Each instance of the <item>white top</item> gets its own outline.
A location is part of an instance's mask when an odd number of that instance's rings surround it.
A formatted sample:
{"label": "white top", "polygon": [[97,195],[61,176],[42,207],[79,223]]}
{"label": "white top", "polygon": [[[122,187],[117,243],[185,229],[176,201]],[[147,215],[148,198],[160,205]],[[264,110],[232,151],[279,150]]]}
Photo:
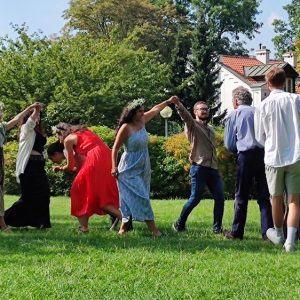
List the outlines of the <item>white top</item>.
{"label": "white top", "polygon": [[34,128],[35,128],[36,122],[30,117],[29,117],[25,124],[24,123],[21,127],[19,144],[19,148],[17,156],[16,165],[16,172],[17,182],[20,182],[19,178],[20,174],[24,173],[26,167],[33,147],[36,135]]}
{"label": "white top", "polygon": [[289,93],[277,89],[272,91],[268,97],[257,107],[255,114],[255,119],[254,123],[255,127],[255,136],[257,141],[265,147],[265,164],[274,167],[280,167],[293,164],[300,160],[300,95]]}

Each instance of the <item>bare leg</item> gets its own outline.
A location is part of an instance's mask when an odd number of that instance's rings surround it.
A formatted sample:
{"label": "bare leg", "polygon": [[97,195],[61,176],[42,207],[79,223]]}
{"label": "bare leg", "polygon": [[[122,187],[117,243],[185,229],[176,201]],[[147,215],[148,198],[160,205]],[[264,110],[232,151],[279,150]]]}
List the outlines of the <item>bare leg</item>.
{"label": "bare leg", "polygon": [[127,223],[129,222],[126,223],[122,222],[120,228],[118,232],[119,235],[123,235],[127,233],[128,232],[127,227]]}
{"label": "bare leg", "polygon": [[145,221],[149,229],[154,237],[158,237],[162,235],[162,234],[156,226],[155,221],[153,220],[147,220]]}
{"label": "bare leg", "polygon": [[281,194],[281,196],[272,196],[272,212],[273,220],[275,227],[280,228],[284,227],[283,226],[284,216],[284,198]]}
{"label": "bare leg", "polygon": [[0,226],[1,230],[7,230],[8,228],[8,226],[6,224],[3,216],[0,216]]}
{"label": "bare leg", "polygon": [[77,217],[80,224],[80,229],[78,229],[82,232],[87,232],[89,231],[88,227],[88,223],[89,217],[85,215],[83,216]]}
{"label": "bare leg", "polygon": [[128,221],[126,222],[122,222],[118,233],[121,235],[123,235],[127,233],[129,231],[133,230],[133,228],[132,217],[130,216]]}
{"label": "bare leg", "polygon": [[298,228],[299,226],[300,209],[298,195],[296,194],[290,194],[289,197],[289,210],[287,220],[287,226],[290,227]]}
{"label": "bare leg", "polygon": [[120,210],[111,205],[108,205],[102,208],[103,210],[111,215],[115,216],[116,217],[120,220],[122,219],[121,213]]}

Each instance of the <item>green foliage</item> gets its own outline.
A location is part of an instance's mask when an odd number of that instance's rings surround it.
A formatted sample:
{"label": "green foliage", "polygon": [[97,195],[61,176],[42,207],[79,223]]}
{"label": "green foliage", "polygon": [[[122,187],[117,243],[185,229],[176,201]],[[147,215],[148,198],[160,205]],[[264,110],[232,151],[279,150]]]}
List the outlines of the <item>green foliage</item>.
{"label": "green foliage", "polygon": [[6,119],[16,114],[27,104],[37,100],[47,104],[44,119],[48,129],[52,125],[62,121],[73,123],[85,123],[89,125],[103,124],[113,127],[123,107],[133,98],[144,97],[147,101],[146,106],[150,106],[163,96],[165,87],[168,83],[169,71],[167,65],[159,63],[156,52],[150,53],[143,49],[134,49],[132,43],[126,40],[116,43],[104,40],[94,40],[87,36],[64,37],[53,41],[38,35],[28,36],[25,28],[18,28],[19,37],[16,41],[4,39],[0,45],[0,100],[4,102],[7,108]]}
{"label": "green foliage", "polygon": [[177,22],[184,17],[177,14],[175,6],[169,1],[166,3],[150,3],[153,1],[143,0],[125,0],[121,1],[117,0],[72,0],[68,9],[65,11],[64,16],[67,22],[65,27],[66,31],[75,31],[80,34],[88,35],[97,40],[102,39],[120,41],[129,37],[137,48],[143,47],[148,51],[159,51],[163,62],[169,62],[171,49],[173,48],[177,29]]}
{"label": "green foliage", "polygon": [[5,168],[4,169],[5,173],[4,182],[4,189],[6,193],[15,195],[19,194],[19,186],[16,180],[15,170],[16,162],[16,158],[18,150],[18,143],[16,142],[10,141],[12,142],[7,142],[4,147],[4,164]]}
{"label": "green foliage", "polygon": [[[277,35],[272,39],[276,52],[276,57],[281,58],[284,53],[290,50],[296,50],[297,48],[296,42],[300,39],[300,0],[291,0],[291,3],[284,6],[283,7],[286,11],[288,15],[288,23],[280,19],[274,19],[273,24],[274,30]],[[300,53],[299,47],[298,50]]]}

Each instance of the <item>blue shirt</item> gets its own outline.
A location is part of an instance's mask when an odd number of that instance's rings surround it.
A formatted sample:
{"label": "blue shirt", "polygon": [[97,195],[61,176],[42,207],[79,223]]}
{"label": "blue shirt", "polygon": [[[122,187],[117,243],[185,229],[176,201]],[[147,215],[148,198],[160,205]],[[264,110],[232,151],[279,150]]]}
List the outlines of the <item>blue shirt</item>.
{"label": "blue shirt", "polygon": [[[256,148],[257,147],[262,148],[255,138],[254,125],[254,118],[255,108],[247,105],[239,105],[238,108],[230,113],[227,119],[225,127],[224,140],[224,146],[230,151],[235,153],[234,149],[236,146],[237,152],[241,152]],[[236,145],[233,145],[235,141]]]}

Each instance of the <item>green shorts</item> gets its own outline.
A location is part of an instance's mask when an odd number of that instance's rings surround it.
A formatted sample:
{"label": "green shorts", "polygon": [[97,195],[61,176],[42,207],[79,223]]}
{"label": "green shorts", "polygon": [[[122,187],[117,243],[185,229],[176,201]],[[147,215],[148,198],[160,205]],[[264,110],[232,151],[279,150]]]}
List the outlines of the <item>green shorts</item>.
{"label": "green shorts", "polygon": [[285,191],[288,194],[300,194],[300,161],[295,162],[297,163],[281,167],[277,167],[265,166],[266,175],[269,191],[272,196],[279,196],[284,194]]}

